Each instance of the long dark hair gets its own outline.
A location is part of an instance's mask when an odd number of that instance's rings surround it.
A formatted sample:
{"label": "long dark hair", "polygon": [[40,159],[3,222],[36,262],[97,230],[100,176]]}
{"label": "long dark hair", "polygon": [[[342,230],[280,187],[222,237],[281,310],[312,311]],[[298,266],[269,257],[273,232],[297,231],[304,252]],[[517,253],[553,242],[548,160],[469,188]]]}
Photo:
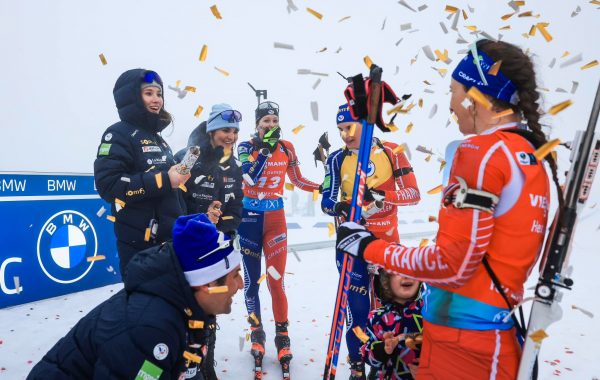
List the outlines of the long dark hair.
{"label": "long dark hair", "polygon": [[[505,76],[513,82],[517,89],[519,101],[516,105],[490,97],[492,104],[499,109],[512,109],[514,113],[524,118],[529,129],[520,133],[538,147],[547,142],[547,138],[542,130],[542,126],[539,120],[541,116],[538,103],[540,96],[537,90],[536,76],[532,61],[519,47],[503,41],[479,40],[477,44],[477,49],[483,51],[496,62],[503,60],[500,69]],[[558,181],[557,164],[552,154],[548,154],[545,158],[551,169],[553,180],[557,189],[559,205],[559,212],[563,210],[564,200],[563,191]]]}

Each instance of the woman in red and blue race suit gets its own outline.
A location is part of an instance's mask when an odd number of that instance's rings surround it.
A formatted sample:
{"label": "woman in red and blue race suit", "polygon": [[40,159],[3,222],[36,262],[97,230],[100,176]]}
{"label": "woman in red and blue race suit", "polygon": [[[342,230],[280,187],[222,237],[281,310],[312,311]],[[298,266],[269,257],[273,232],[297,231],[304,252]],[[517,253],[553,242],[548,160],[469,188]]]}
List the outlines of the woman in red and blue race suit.
{"label": "woman in red and blue race suit", "polygon": [[281,131],[279,124],[279,106],[273,102],[267,101],[258,105],[255,112],[257,133],[252,140],[241,143],[238,148],[238,155],[242,165],[244,184],[244,192],[242,222],[238,230],[245,271],[244,281],[245,285],[245,300],[252,331],[252,355],[263,357],[265,334],[262,328],[258,281],[261,275],[261,255],[264,251],[267,269],[272,266],[280,277],[267,274],[266,280],[272,299],[272,305],[276,327],[275,343],[277,347],[279,361],[292,358],[287,332],[288,318],[288,303],[284,288],[284,277],[287,254],[287,229],[282,197],[286,174],[294,185],[301,190],[312,192],[319,189],[319,185],[304,178],[300,172],[299,163],[293,145],[288,141],[280,139]]}
{"label": "woman in red and blue race suit", "polygon": [[[420,195],[413,169],[405,155],[397,144],[373,138],[372,150],[367,175],[365,195],[365,208],[382,206],[362,213],[364,217],[371,213],[366,219],[366,225],[377,237],[390,242],[400,241],[397,229],[398,221],[398,206],[416,205],[420,200]],[[339,131],[346,146],[331,153],[327,159],[323,184],[322,210],[329,215],[346,219],[348,214],[353,191],[362,126],[351,114],[346,103],[339,107],[336,118]],[[368,314],[371,308],[370,291],[371,276],[364,261],[357,260],[354,263],[348,295],[348,312],[346,340],[351,368],[351,379],[364,379],[364,364],[360,352],[361,342],[352,329],[357,326],[365,328]],[[340,271],[344,253],[337,251],[336,256],[336,265]]]}
{"label": "woman in red and blue race suit", "polygon": [[[548,177],[542,161],[533,154],[547,140],[539,123],[539,97],[532,60],[518,47],[502,41],[481,40],[472,46],[470,53],[462,59],[452,74],[450,107],[457,116],[460,131],[471,136],[461,143],[456,152],[450,173],[449,185],[444,188],[436,244],[422,247],[408,247],[379,240],[361,226],[351,223],[343,224],[338,231],[338,249],[360,257],[387,270],[426,282],[429,286],[423,312],[424,322],[424,336],[417,379],[514,379],[517,374],[521,351],[514,321],[507,314],[523,299],[524,285],[541,251],[546,230],[550,193]],[[560,200],[562,196],[556,174],[556,163],[549,154],[546,158],[550,165]],[[466,92],[473,88],[477,90],[475,98]],[[491,276],[496,276],[500,286],[495,286]],[[499,70],[492,74],[490,68],[499,66]]]}

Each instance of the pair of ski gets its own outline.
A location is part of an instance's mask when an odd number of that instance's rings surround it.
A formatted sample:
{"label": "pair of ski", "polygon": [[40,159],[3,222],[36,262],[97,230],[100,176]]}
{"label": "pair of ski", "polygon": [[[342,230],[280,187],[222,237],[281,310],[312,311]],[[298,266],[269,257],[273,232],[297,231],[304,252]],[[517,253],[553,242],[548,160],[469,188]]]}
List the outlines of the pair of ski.
{"label": "pair of ski", "polygon": [[[254,380],[263,380],[263,371],[262,366],[264,354],[260,353],[254,354],[253,352],[254,362]],[[287,357],[283,357],[280,361],[281,368],[282,372],[282,380],[291,380],[290,369],[290,364],[291,358]]]}

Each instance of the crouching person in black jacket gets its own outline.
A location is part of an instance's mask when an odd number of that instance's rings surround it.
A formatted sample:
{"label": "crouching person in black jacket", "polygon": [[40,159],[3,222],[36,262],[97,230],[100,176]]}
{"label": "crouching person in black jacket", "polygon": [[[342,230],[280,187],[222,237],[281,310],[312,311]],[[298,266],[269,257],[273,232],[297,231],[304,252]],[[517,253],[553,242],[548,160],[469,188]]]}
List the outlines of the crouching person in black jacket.
{"label": "crouching person in black jacket", "polygon": [[113,93],[120,120],[108,128],[103,134],[94,165],[94,174],[97,190],[102,198],[112,205],[112,215],[114,219],[121,273],[124,278],[126,265],[136,253],[169,240],[174,222],[177,217],[186,213],[182,192],[178,187],[189,179],[189,174],[179,174],[171,149],[160,133],[172,121],[171,116],[164,108],[162,80],[156,72],[142,69],[133,69],[125,72],[117,79]]}
{"label": "crouching person in black jacket", "polygon": [[178,217],[173,230],[173,241],[137,253],[128,265],[128,274],[125,280],[125,288],[98,306],[76,324],[33,368],[27,379],[178,379],[184,374],[186,379],[204,379],[202,366],[210,333],[206,331],[214,322],[215,314],[230,314],[233,295],[244,286],[240,272],[241,253],[227,235],[217,230],[204,214]]}
{"label": "crouching person in black jacket", "polygon": [[[243,197],[241,164],[232,154],[234,146],[238,139],[239,123],[242,119],[242,114],[227,104],[218,104],[213,106],[207,122],[203,122],[193,130],[188,139],[188,146],[200,146],[200,157],[191,170],[191,177],[186,184],[187,191],[184,195],[187,208],[189,213],[206,213],[220,231],[233,235],[240,224],[243,206],[242,201]],[[178,152],[175,156],[176,161],[181,161],[187,149]]]}

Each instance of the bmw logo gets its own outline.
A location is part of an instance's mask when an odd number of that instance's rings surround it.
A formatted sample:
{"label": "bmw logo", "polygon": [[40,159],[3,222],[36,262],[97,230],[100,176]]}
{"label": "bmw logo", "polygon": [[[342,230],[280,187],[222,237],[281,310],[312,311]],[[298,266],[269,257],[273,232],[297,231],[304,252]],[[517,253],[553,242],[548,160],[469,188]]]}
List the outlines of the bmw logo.
{"label": "bmw logo", "polygon": [[372,176],[375,172],[375,166],[373,162],[371,161],[370,160],[367,169],[367,177],[368,177]]}
{"label": "bmw logo", "polygon": [[73,210],[65,210],[55,214],[48,219],[40,230],[37,242],[37,255],[40,266],[44,273],[52,280],[58,283],[67,284],[76,282],[83,278],[92,268],[94,261],[88,261],[86,258],[96,256],[98,245],[97,236],[93,225],[87,217],[81,213]]}

